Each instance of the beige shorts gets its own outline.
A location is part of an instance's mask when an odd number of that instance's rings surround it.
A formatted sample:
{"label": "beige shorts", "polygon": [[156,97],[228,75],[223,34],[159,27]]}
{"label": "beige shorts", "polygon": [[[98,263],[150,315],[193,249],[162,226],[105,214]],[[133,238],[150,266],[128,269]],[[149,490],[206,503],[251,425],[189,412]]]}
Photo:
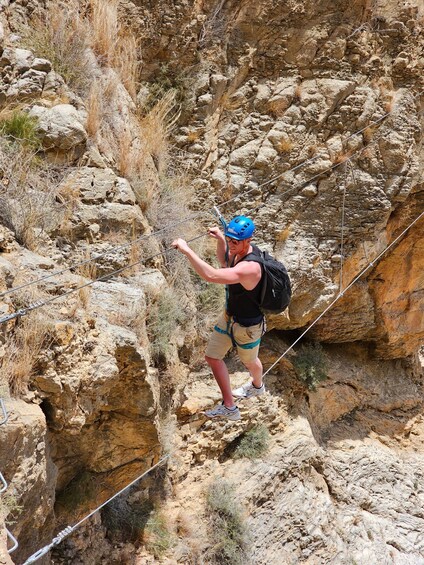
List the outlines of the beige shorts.
{"label": "beige shorts", "polygon": [[256,325],[248,327],[243,326],[233,321],[225,312],[218,318],[213,332],[208,342],[206,350],[206,356],[216,359],[223,359],[229,350],[232,348],[233,344],[231,337],[231,331],[237,350],[238,356],[243,363],[248,363],[257,360],[261,338],[264,332],[264,325],[262,322]]}

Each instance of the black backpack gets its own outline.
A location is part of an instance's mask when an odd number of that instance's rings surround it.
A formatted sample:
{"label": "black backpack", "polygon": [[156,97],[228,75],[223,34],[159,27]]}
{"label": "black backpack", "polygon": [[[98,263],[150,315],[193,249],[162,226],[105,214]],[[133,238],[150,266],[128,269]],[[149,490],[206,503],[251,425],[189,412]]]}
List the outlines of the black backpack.
{"label": "black backpack", "polygon": [[280,262],[275,259],[266,251],[262,251],[255,247],[256,252],[248,254],[243,260],[253,261],[261,264],[263,268],[261,293],[260,294],[258,304],[264,313],[273,313],[275,314],[283,312],[289,304],[292,293],[290,279],[285,266]]}

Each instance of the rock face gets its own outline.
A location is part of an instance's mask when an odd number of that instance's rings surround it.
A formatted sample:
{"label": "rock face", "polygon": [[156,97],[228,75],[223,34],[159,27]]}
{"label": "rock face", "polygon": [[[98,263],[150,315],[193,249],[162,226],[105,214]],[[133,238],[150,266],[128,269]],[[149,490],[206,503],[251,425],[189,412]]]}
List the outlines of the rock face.
{"label": "rock face", "polygon": [[[416,376],[417,380],[405,378],[405,368],[399,363],[373,361],[360,346],[341,348],[334,345],[326,351],[329,356],[328,380],[315,391],[308,393],[306,398],[292,387],[290,362],[277,374],[271,373],[267,378],[268,395],[240,403],[240,409],[250,428],[260,422],[265,423],[272,435],[267,454],[253,459],[234,460],[231,454],[247,428],[239,424],[212,424],[194,419],[180,428],[180,437],[185,440],[185,449],[171,469],[177,483],[176,499],[169,503],[170,510],[188,516],[205,516],[204,524],[198,522],[197,532],[202,555],[210,551],[207,530],[206,490],[212,481],[231,482],[247,530],[248,556],[252,563],[272,564],[309,562],[313,563],[386,562],[420,564],[423,559],[422,439],[421,430],[423,423],[422,366]],[[183,405],[182,419],[208,405],[215,386],[203,377],[202,382],[186,390],[190,400]],[[248,375],[236,375],[235,386]],[[193,556],[196,549],[192,541],[187,541]],[[193,466],[192,459],[204,465]],[[178,544],[175,553],[182,549]]]}
{"label": "rock face", "polygon": [[[0,386],[10,378],[7,362],[14,359],[23,382],[21,399],[8,400],[11,415],[7,426],[0,426],[0,468],[22,509],[11,529],[21,545],[12,560],[19,563],[155,464],[166,449],[171,455],[164,466],[115,502],[115,522],[98,513],[43,561],[47,563],[207,563],[214,551],[205,493],[211,480],[232,482],[250,542],[246,550],[251,564],[308,563],[312,564],[388,563],[416,565],[424,564],[423,361],[418,352],[424,339],[423,217],[414,223],[423,210],[422,143],[423,9],[420,3],[277,0],[151,2],[120,0],[117,18],[125,27],[102,45],[98,17],[113,16],[114,2],[73,13],[69,54],[76,38],[90,65],[89,92],[74,94],[59,73],[56,57],[49,61],[24,45],[22,26],[32,25],[31,16],[52,9],[60,24],[61,7],[39,0],[0,1],[0,94],[0,167],[0,198],[7,204],[13,183],[20,182],[32,207],[45,191],[61,211],[60,220],[33,227],[41,243],[36,253],[22,247],[10,217],[0,227],[0,315],[42,299],[48,301],[42,329],[36,316],[3,325],[0,334]],[[180,204],[187,199],[187,183],[194,192],[193,206],[204,218],[216,203],[227,219],[237,213],[253,216],[257,227],[255,242],[286,263],[293,283],[293,298],[287,313],[270,317],[260,356],[266,368],[277,362],[266,378],[267,395],[241,403],[241,422],[207,422],[200,413],[221,399],[215,381],[202,368],[195,346],[203,349],[210,314],[202,308],[203,290],[194,295],[191,275],[169,249],[169,224],[176,223],[179,237],[207,226],[181,221]],[[294,334],[309,328],[308,339],[324,343],[326,379],[307,388],[296,365],[304,348],[299,345],[281,359]],[[266,456],[233,461],[238,444],[260,424],[272,434]],[[22,135],[6,135],[3,125],[15,104],[35,119],[36,148]],[[25,168],[11,176],[4,165],[11,156],[35,168],[44,163],[51,182],[34,188]],[[161,511],[167,513],[168,551],[154,545]],[[228,362],[235,387],[249,379],[232,356]],[[2,293],[41,276],[43,281],[18,293]],[[172,349],[172,354],[156,352],[154,338]],[[15,517],[8,508],[0,524]],[[370,264],[353,288],[346,288]],[[45,337],[36,349],[37,335],[43,330]],[[151,255],[158,262],[140,266]],[[334,307],[314,323],[337,297]],[[88,257],[96,261],[74,267]]]}
{"label": "rock face", "polygon": [[45,418],[41,409],[37,406],[16,400],[6,400],[5,402],[9,417],[7,423],[0,427],[0,447],[1,471],[9,485],[7,493],[13,496],[12,506],[19,506],[23,508],[32,508],[32,512],[27,512],[20,514],[19,521],[9,527],[19,543],[19,547],[11,556],[15,562],[21,562],[29,555],[37,550],[51,539],[53,533],[54,519],[53,505],[55,497],[55,482],[57,471],[51,458]]}

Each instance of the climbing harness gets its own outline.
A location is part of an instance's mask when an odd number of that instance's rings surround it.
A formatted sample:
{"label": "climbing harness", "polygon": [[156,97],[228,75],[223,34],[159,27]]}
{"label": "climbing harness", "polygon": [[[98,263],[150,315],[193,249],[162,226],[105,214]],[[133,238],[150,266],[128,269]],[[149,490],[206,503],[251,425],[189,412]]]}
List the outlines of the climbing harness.
{"label": "climbing harness", "polygon": [[[232,316],[226,315],[227,319],[228,317],[226,328],[225,330],[221,328],[217,325],[214,326],[214,330],[223,335],[227,335],[231,340],[233,346],[248,350],[249,349],[253,349],[259,345],[262,337],[266,331],[265,317],[261,316],[253,319],[244,319]],[[242,344],[236,341],[234,336],[233,327],[234,323],[238,323],[240,325],[244,327],[248,327],[262,323],[262,333],[260,338],[252,342],[246,344]]]}
{"label": "climbing harness", "polygon": [[[84,522],[106,505],[161,464],[170,457],[171,453],[169,453],[141,475],[102,504],[73,526],[69,526],[63,530],[53,539],[51,543],[29,557],[23,565],[28,565],[35,562],[62,541]],[[303,337],[333,306],[380,258],[388,250],[417,222],[424,216],[423,211],[414,221],[364,269],[358,274],[344,290],[340,286],[340,292],[329,305],[314,321],[270,367],[263,375],[265,377],[279,362]],[[31,311],[93,284],[96,282],[105,280],[125,270],[158,256],[163,255],[174,248],[170,247],[145,259],[133,263],[97,279],[79,286],[61,295],[53,297],[45,301],[37,301],[27,307],[0,318],[0,324],[27,314]],[[123,245],[59,271],[54,272],[45,277],[8,290],[0,294],[0,298],[6,295],[26,287],[99,259],[112,251],[125,248],[141,240],[145,237],[150,237],[171,228],[167,227],[150,234],[141,237],[136,240]],[[289,172],[293,172],[319,158],[319,154],[245,192],[243,197],[251,192],[274,182]],[[345,163],[350,162],[355,155],[361,153],[365,147],[352,153],[349,157],[317,174],[300,185],[302,186]],[[380,123],[392,113],[388,112],[377,120],[348,136],[344,142],[361,133],[371,126]],[[0,405],[4,415],[0,424],[7,423],[8,415],[2,399],[0,399]],[[8,552],[13,552],[18,546],[18,542],[6,528],[7,535],[14,545]],[[215,205],[214,210],[225,230],[226,222]],[[198,214],[177,222],[174,226],[184,223],[202,214]],[[2,492],[6,491],[7,483],[1,474]],[[222,207],[241,196],[238,195],[220,204]],[[252,344],[238,345],[245,348],[257,346]],[[202,234],[188,241],[189,243],[207,234]],[[284,195],[294,190],[295,186],[282,193]],[[228,246],[227,244],[226,260],[228,265]],[[368,144],[367,148],[376,143],[377,140]],[[343,203],[343,219],[344,217],[344,201]],[[219,327],[219,331],[224,332]]]}

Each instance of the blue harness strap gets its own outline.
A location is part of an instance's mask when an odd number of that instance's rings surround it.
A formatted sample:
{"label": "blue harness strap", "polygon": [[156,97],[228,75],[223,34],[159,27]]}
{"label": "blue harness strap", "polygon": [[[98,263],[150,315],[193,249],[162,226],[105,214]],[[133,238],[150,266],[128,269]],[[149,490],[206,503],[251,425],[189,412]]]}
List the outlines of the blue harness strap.
{"label": "blue harness strap", "polygon": [[214,326],[214,330],[221,334],[229,335],[231,338],[231,334],[229,334],[227,330],[224,330],[220,328],[216,325]]}
{"label": "blue harness strap", "polygon": [[233,325],[230,318],[227,323],[227,327],[225,330],[221,328],[217,325],[214,326],[214,330],[223,335],[228,335],[231,339],[233,346],[238,347],[244,349],[253,349],[259,345],[261,341],[261,337],[255,341],[250,343],[245,344],[241,344],[236,341],[234,337],[232,329]]}
{"label": "blue harness strap", "polygon": [[233,337],[233,340],[236,346],[241,348],[244,349],[253,349],[260,344],[261,340],[261,338],[253,342],[245,344],[241,344],[235,341]]}

